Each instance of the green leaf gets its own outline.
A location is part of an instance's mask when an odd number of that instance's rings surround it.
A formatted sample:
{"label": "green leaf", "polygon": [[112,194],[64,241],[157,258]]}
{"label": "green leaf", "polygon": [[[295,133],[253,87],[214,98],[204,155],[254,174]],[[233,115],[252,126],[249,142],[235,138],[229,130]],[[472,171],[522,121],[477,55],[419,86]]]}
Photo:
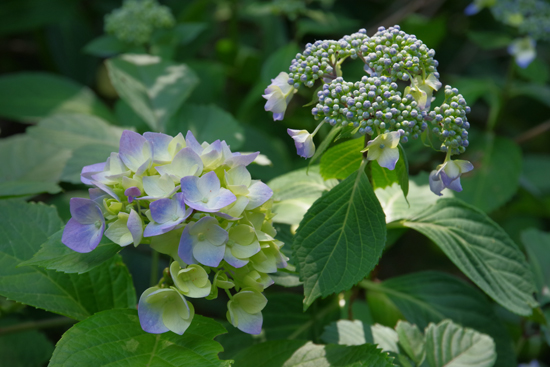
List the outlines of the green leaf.
{"label": "green leaf", "polygon": [[[12,367],[34,367],[44,365],[50,358],[54,349],[53,343],[41,332],[34,330],[28,330],[6,335],[0,335],[0,354],[2,357],[2,365]],[[10,318],[4,318],[0,320],[0,327],[5,327],[18,324],[17,320]]]}
{"label": "green leaf", "polygon": [[[374,191],[385,213],[387,223],[389,223],[403,219],[414,217],[430,205],[435,203],[441,198],[436,195],[430,190],[428,182],[428,174],[423,172],[416,176],[411,177],[409,188],[410,192],[406,200],[401,187],[394,183],[393,185],[383,189],[379,188]],[[454,197],[453,191],[449,190],[444,190],[441,197]]]}
{"label": "green leaf", "polygon": [[547,176],[550,171],[550,155],[539,155],[532,154],[523,156],[522,168],[523,170],[521,180],[522,185],[529,189],[534,195],[541,196],[550,194],[550,181]]}
{"label": "green leaf", "polygon": [[365,324],[359,320],[339,320],[326,326],[323,333],[320,338],[327,344],[354,345],[361,345],[367,343],[373,343],[373,337],[370,325]]}
{"label": "green leaf", "polygon": [[166,122],[173,116],[188,97],[198,82],[196,74],[184,64],[177,64],[163,60],[158,57],[147,55],[123,55],[106,61],[111,81],[118,93],[134,110],[140,116],[144,119],[153,130],[158,131],[164,130]]}
{"label": "green leaf", "polygon": [[[70,156],[70,151],[48,143],[40,141],[26,135],[16,135],[0,140],[0,156],[3,157],[0,167],[0,182],[25,182],[29,183],[36,182],[58,182],[66,162]],[[9,186],[13,184],[5,184]]]}
{"label": "green leaf", "polygon": [[526,250],[528,259],[531,266],[534,276],[538,294],[539,302],[543,305],[550,302],[550,298],[548,294],[548,289],[550,285],[550,269],[547,264],[550,263],[550,234],[536,229],[530,229],[522,232],[521,235],[521,240]]}
{"label": "green leaf", "polygon": [[295,57],[297,53],[301,51],[294,41],[285,45],[278,49],[269,56],[263,64],[261,72],[261,79],[265,86],[269,85],[270,80],[276,78],[281,71],[287,70],[291,60]]}
{"label": "green leaf", "polygon": [[550,108],[550,89],[547,85],[543,85],[532,83],[513,83],[509,90],[510,97],[514,97],[523,95],[524,96],[530,97],[540,102]]}
{"label": "green leaf", "polygon": [[202,31],[208,29],[208,24],[200,22],[187,22],[185,23],[179,24],[174,27],[173,32],[176,34],[179,45],[184,45],[189,43],[196,39]]}
{"label": "green leaf", "polygon": [[489,31],[485,32],[479,32],[471,31],[467,33],[467,37],[478,46],[483,49],[489,50],[507,47],[513,40],[512,38],[507,35],[500,32],[493,32]]}
{"label": "green leaf", "polygon": [[17,181],[0,182],[0,199],[2,199],[14,197],[27,196],[31,195],[32,196],[42,193],[56,194],[62,191],[61,187],[56,184],[52,182]]}
{"label": "green leaf", "polygon": [[71,157],[68,160],[61,175],[61,181],[77,184],[81,184],[81,172],[83,167],[89,165],[102,162],[105,162],[112,152],[116,152],[120,149],[111,145],[99,144],[89,144],[73,150]]}
{"label": "green leaf", "polygon": [[301,222],[292,247],[295,262],[301,279],[304,283],[304,304],[306,308],[317,298],[348,289],[367,275],[378,262],[385,245],[386,235],[385,216],[361,166],[357,174],[350,176],[316,201],[308,211]]}
{"label": "green leaf", "polygon": [[405,321],[399,321],[396,326],[395,329],[397,333],[399,341],[399,344],[406,353],[416,365],[420,365],[425,357],[425,340],[424,336],[417,326],[409,323]]}
{"label": "green leaf", "polygon": [[65,273],[76,273],[81,274],[89,271],[104,263],[118,253],[122,249],[119,245],[114,243],[105,237],[103,237],[100,243],[94,251],[87,253],[79,253],[65,246],[61,241],[63,229],[50,236],[46,242],[42,244],[40,249],[31,259],[21,262],[19,266],[35,265]]}
{"label": "green leaf", "polygon": [[367,294],[378,293],[385,295],[390,302],[392,307],[398,307],[405,319],[423,329],[431,322],[439,322],[448,318],[460,322],[463,326],[472,328],[489,335],[495,340],[497,350],[499,367],[513,367],[517,365],[510,335],[495,313],[492,305],[482,293],[467,283],[453,276],[439,272],[426,271],[392,278],[380,283],[365,281],[361,283],[368,290]]}
{"label": "green leaf", "polygon": [[524,256],[517,246],[501,228],[481,211],[455,199],[440,199],[437,203],[428,208],[416,217],[409,220],[404,221],[403,225],[416,230],[428,237],[440,247],[443,251],[471,280],[496,301],[504,307],[517,314],[526,316],[531,314],[531,308],[538,305],[532,296],[535,287],[533,281],[532,275]]}
{"label": "green leaf", "polygon": [[372,335],[373,335],[374,344],[377,344],[383,351],[390,352],[399,353],[398,340],[398,335],[394,329],[389,327],[377,324],[371,326]]}
{"label": "green leaf", "polygon": [[6,201],[0,203],[0,237],[4,239],[0,244],[0,295],[19,302],[77,319],[83,319],[97,312],[105,309],[135,307],[136,299],[131,277],[118,255],[109,261],[82,275],[66,274],[33,266],[17,267],[22,262],[28,260],[40,249],[40,245],[61,228],[62,224],[54,208],[40,204]]}
{"label": "green leaf", "polygon": [[548,66],[546,62],[539,57],[537,57],[525,68],[520,67],[515,63],[515,70],[523,77],[534,83],[544,85],[549,79],[550,75],[550,71]]}
{"label": "green leaf", "polygon": [[64,112],[72,112],[98,116],[108,121],[112,122],[114,118],[111,112],[94,94],[90,89],[64,77],[45,73],[30,72],[7,75],[0,77],[0,116],[23,122],[32,123],[51,115]]}
{"label": "green leaf", "polygon": [[166,128],[167,134],[176,135],[181,132],[185,135],[188,130],[192,132],[199,142],[207,141],[212,142],[218,139],[226,141],[234,152],[241,147],[244,141],[244,131],[238,121],[229,113],[212,104],[208,105],[196,105],[186,104],[168,123]]}
{"label": "green leaf", "polygon": [[461,177],[461,182],[463,191],[454,195],[486,212],[490,212],[496,209],[511,199],[518,189],[521,170],[521,150],[512,140],[502,137],[496,137],[490,134],[486,134],[482,141],[478,141],[473,143],[468,152],[475,169],[471,172]]}
{"label": "green leaf", "polygon": [[336,179],[324,180],[319,171],[319,166],[313,166],[309,169],[305,168],[293,171],[273,179],[266,184],[273,190],[273,198],[274,202],[272,211],[277,214],[273,219],[274,222],[292,225],[298,225],[307,211],[316,200],[323,194],[339,183]]}
{"label": "green leaf", "polygon": [[325,138],[317,148],[314,154],[309,161],[308,166],[308,168],[312,167],[312,166],[322,155],[327,149],[341,129],[341,126],[334,126],[330,131]]}
{"label": "green leaf", "polygon": [[28,135],[38,140],[41,140],[65,149],[73,150],[91,144],[99,144],[108,145],[118,151],[120,138],[124,129],[109,124],[98,117],[81,114],[71,113],[66,113],[53,116],[40,121],[37,125],[27,129]]}
{"label": "green leaf", "polygon": [[[84,46],[83,51],[84,53],[100,57],[110,57],[122,53],[127,52],[133,47],[111,35],[106,34],[96,38],[91,41]],[[146,51],[143,49],[144,53]]]}
{"label": "green leaf", "polygon": [[336,145],[327,150],[325,154],[321,157],[320,166],[320,172],[324,179],[329,179],[333,178],[338,179],[345,179],[359,169],[364,155],[361,152],[364,146],[364,141],[363,137],[358,139],[352,139]]}
{"label": "green leaf", "polygon": [[235,366],[244,367],[304,367],[308,366],[327,367],[393,367],[392,360],[386,353],[382,353],[375,345],[369,344],[358,346],[324,345],[317,345],[310,342],[295,340],[282,340],[262,343],[251,347],[239,353],[235,358]]}
{"label": "green leaf", "polygon": [[463,328],[449,320],[445,320],[438,324],[430,324],[426,330],[426,359],[430,367],[492,367],[496,360],[496,354],[493,340],[487,335],[479,333],[472,329]]}
{"label": "green leaf", "polygon": [[374,189],[385,188],[396,183],[400,186],[404,196],[406,199],[409,192],[409,186],[408,163],[406,154],[401,145],[399,145],[399,149],[400,157],[393,171],[379,165],[377,161],[370,161],[368,170]]}
{"label": "green leaf", "polygon": [[48,367],[59,367],[80,365],[111,366],[147,366],[170,367],[177,366],[214,367],[229,366],[226,362],[220,361],[216,355],[223,350],[218,343],[212,340],[217,335],[225,333],[225,329],[219,324],[213,320],[196,314],[191,324],[182,336],[169,332],[161,334],[151,334],[142,330],[136,310],[120,309],[100,312],[75,325],[65,333],[57,345]]}

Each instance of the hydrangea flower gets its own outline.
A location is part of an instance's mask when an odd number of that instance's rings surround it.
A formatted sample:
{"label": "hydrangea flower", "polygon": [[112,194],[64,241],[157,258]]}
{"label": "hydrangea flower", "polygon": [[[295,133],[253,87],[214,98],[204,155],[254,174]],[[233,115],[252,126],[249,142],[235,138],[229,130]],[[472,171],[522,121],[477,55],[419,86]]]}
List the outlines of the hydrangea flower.
{"label": "hydrangea flower", "polygon": [[266,99],[265,110],[273,112],[273,117],[274,121],[281,120],[283,119],[287,107],[295,92],[293,85],[288,83],[289,79],[289,75],[285,72],[281,72],[275,79],[272,79],[272,83],[265,89],[265,94],[261,96]]}
{"label": "hydrangea flower", "polygon": [[228,307],[227,318],[229,322],[242,331],[247,333],[256,335],[260,333],[263,319],[261,312],[267,303],[267,299],[259,292],[251,288],[246,288],[234,295],[228,303]]}
{"label": "hydrangea flower", "polygon": [[138,306],[138,313],[141,326],[144,331],[151,333],[157,334],[171,331],[177,334],[182,335],[191,323],[194,315],[194,308],[192,304],[188,302],[180,291],[174,287],[166,288],[153,287],[148,289],[141,295]]}
{"label": "hydrangea flower", "polygon": [[105,228],[105,219],[99,206],[92,200],[81,198],[71,198],[70,205],[71,218],[65,227],[62,237],[62,243],[75,251],[82,253],[86,253],[91,251],[97,247],[103,235]]}
{"label": "hydrangea flower", "polygon": [[411,79],[411,85],[404,90],[404,95],[411,94],[418,104],[420,110],[429,110],[433,97],[432,98],[433,92],[438,90],[441,88],[442,84],[435,75],[434,73],[430,73],[426,79],[419,75]]}
{"label": "hydrangea flower", "polygon": [[471,171],[474,167],[469,161],[461,160],[451,160],[449,158],[435,170],[430,173],[429,180],[431,191],[440,196],[443,189],[448,188],[457,192],[463,191],[460,182],[460,176],[464,173]]}
{"label": "hydrangea flower", "polygon": [[382,134],[367,143],[367,147],[363,151],[368,151],[367,160],[376,160],[380,166],[393,170],[399,158],[399,151],[398,146],[401,135],[399,131]]}
{"label": "hydrangea flower", "polygon": [[520,38],[513,41],[508,47],[508,53],[514,57],[517,64],[519,66],[522,68],[526,68],[536,57],[536,48],[535,50],[536,43],[532,38],[528,37]]}
{"label": "hydrangea flower", "polygon": [[304,158],[311,158],[315,153],[315,146],[313,142],[313,134],[309,134],[308,130],[299,130],[287,129],[287,132],[292,138],[294,140],[298,155]]}
{"label": "hydrangea flower", "polygon": [[121,246],[132,244],[148,243],[156,251],[169,255],[173,260],[156,287],[148,288],[140,298],[138,311],[141,325],[146,332],[157,333],[172,331],[181,335],[191,323],[194,313],[193,306],[185,297],[215,299],[220,288],[229,294],[236,293],[236,302],[232,303],[230,312],[243,330],[258,332],[261,328],[261,308],[251,309],[246,302],[248,292],[243,288],[250,288],[265,300],[261,292],[274,282],[265,271],[273,272],[287,264],[277,249],[283,244],[277,241],[274,248],[267,242],[274,241],[275,230],[271,224],[271,202],[272,190],[265,184],[252,178],[246,167],[259,156],[259,152],[244,154],[232,151],[225,141],[204,142],[199,143],[190,131],[173,137],[160,133],[146,133],[142,136],[129,130],[122,133],[119,152],[111,154],[107,161],[84,167],[81,174],[82,182],[95,187],[89,189],[90,199],[71,199],[71,212],[73,216],[65,228],[61,241],[78,252],[88,252],[97,247],[103,235]]}

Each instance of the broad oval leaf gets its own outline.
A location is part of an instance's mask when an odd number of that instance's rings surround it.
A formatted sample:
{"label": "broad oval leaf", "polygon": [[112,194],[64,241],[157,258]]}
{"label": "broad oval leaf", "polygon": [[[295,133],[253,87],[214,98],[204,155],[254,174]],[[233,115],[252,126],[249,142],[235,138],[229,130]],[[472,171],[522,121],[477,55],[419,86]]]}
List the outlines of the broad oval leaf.
{"label": "broad oval leaf", "polygon": [[518,188],[521,171],[521,150],[512,140],[487,134],[476,142],[475,140],[469,150],[469,156],[474,165],[475,169],[461,178],[463,191],[455,194],[455,196],[480,209],[486,212],[491,212],[507,202],[516,192]]}
{"label": "broad oval leaf", "polygon": [[426,271],[392,278],[381,282],[364,281],[360,283],[368,290],[367,295],[382,294],[395,307],[402,313],[405,319],[423,329],[431,322],[438,323],[445,319],[452,319],[464,326],[469,327],[489,335],[494,339],[498,356],[496,364],[500,367],[513,367],[517,365],[512,340],[502,321],[497,317],[489,300],[477,289],[465,282],[448,274],[432,271]]}
{"label": "broad oval leaf", "polygon": [[497,302],[507,309],[520,315],[530,315],[532,307],[537,305],[532,295],[535,288],[532,274],[523,254],[505,232],[483,212],[456,199],[440,199],[437,203],[429,207],[417,216],[403,221],[403,225],[416,230],[425,235],[440,247],[443,251],[468,277]]}
{"label": "broad oval leaf", "polygon": [[40,249],[31,259],[21,262],[19,266],[35,265],[65,273],[76,273],[80,274],[90,271],[116,255],[122,249],[119,245],[114,243],[105,237],[103,237],[100,243],[94,251],[87,253],[79,253],[69,248],[61,242],[63,230],[62,229],[50,236],[46,242],[42,244]]}
{"label": "broad oval leaf", "polygon": [[340,144],[335,145],[326,151],[321,158],[320,165],[320,172],[324,179],[329,179],[333,178],[340,179],[345,179],[359,169],[363,158],[361,151],[364,147],[364,138],[359,138],[346,141]]}
{"label": "broad oval leaf", "polygon": [[161,334],[151,334],[142,330],[136,310],[120,309],[100,312],[75,325],[65,333],[57,345],[48,367],[87,366],[146,366],[165,367],[182,366],[205,367],[216,367],[229,366],[228,362],[220,361],[216,355],[223,349],[218,343],[212,340],[216,336],[226,332],[222,326],[213,320],[196,314],[191,324],[182,336],[169,332]]}
{"label": "broad oval leaf", "polygon": [[495,346],[493,340],[487,335],[479,333],[473,329],[463,328],[453,323],[449,320],[445,320],[438,324],[430,324],[426,330],[426,359],[430,367],[492,367],[496,360]]}
{"label": "broad oval leaf", "polygon": [[301,222],[292,247],[295,262],[301,279],[304,283],[304,305],[306,309],[316,298],[348,289],[366,276],[378,262],[384,248],[386,239],[385,215],[370,185],[364,170],[360,169],[356,175],[350,176],[316,201],[308,211]]}
{"label": "broad oval leaf", "polygon": [[198,82],[196,74],[184,64],[177,64],[163,60],[158,57],[147,55],[133,55],[127,54],[106,61],[111,81],[118,94],[133,108],[135,112],[143,118],[153,130],[158,131],[163,130],[168,119],[175,114],[182,104],[188,97]]}
{"label": "broad oval leaf", "polygon": [[17,266],[22,262],[29,259],[40,249],[40,245],[61,228],[62,224],[55,209],[42,204],[26,203],[19,201],[0,202],[0,237],[4,240],[0,241],[0,295],[22,303],[77,319],[84,319],[99,311],[114,308],[136,307],[136,297],[130,274],[118,255],[117,256],[83,275],[61,273],[34,266]]}
{"label": "broad oval leaf", "polygon": [[358,346],[326,345],[317,345],[310,342],[295,340],[280,340],[267,342],[255,345],[246,349],[234,357],[235,361],[235,366],[244,367],[307,367],[311,366],[322,367],[393,367],[392,358],[372,344],[366,344]]}
{"label": "broad oval leaf", "polygon": [[64,112],[72,112],[98,116],[113,123],[114,119],[113,114],[89,88],[64,77],[51,74],[35,72],[23,72],[25,73],[11,74],[0,77],[0,116],[23,122],[33,123],[45,117]]}

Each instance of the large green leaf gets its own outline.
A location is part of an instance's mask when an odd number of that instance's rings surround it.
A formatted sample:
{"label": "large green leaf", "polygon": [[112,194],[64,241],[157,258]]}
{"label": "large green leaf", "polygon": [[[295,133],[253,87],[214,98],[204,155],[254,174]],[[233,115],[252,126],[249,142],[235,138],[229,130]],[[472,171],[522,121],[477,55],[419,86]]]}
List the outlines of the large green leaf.
{"label": "large green leaf", "polygon": [[497,302],[511,311],[521,315],[530,315],[532,307],[537,305],[532,295],[535,288],[531,271],[523,255],[516,245],[501,228],[481,211],[456,199],[440,199],[437,203],[429,207],[417,216],[403,221],[404,226],[414,229],[427,236],[440,247],[443,251],[468,277]]}
{"label": "large green leaf", "polygon": [[490,212],[504,204],[515,194],[518,188],[521,171],[521,150],[512,140],[502,137],[496,137],[490,134],[488,134],[471,145],[469,149],[469,156],[475,168],[472,172],[465,175],[461,180],[463,191],[454,195],[472,205],[473,205],[486,212]]}
{"label": "large green leaf", "polygon": [[188,97],[198,82],[196,74],[184,64],[176,64],[168,61],[164,61],[158,57],[147,55],[122,55],[107,61],[107,65],[112,84],[123,99],[133,108],[135,112],[143,118],[153,130],[158,131],[164,130],[166,122],[173,116]]}
{"label": "large green leaf", "polygon": [[[40,141],[26,135],[17,135],[0,140],[0,157],[2,157],[2,163],[0,166],[0,182],[11,182],[15,181],[31,183],[36,182],[58,182],[64,166],[70,156],[70,150],[63,149],[55,145]],[[14,184],[5,184],[9,186]]]}
{"label": "large green leaf", "polygon": [[79,274],[87,272],[102,264],[120,251],[122,248],[105,237],[103,237],[99,245],[92,252],[86,253],[79,253],[65,246],[61,241],[63,229],[50,236],[46,242],[42,244],[40,250],[30,259],[21,263],[20,266],[35,265],[65,273],[77,273]]}
{"label": "large green leaf", "polygon": [[102,102],[98,99],[90,89],[64,77],[50,74],[34,72],[17,73],[0,77],[0,116],[23,122],[36,122],[44,117],[63,112],[74,112],[97,116],[111,122],[115,119],[112,114]]}
{"label": "large green leaf", "polygon": [[[34,367],[44,365],[50,358],[54,349],[53,343],[41,332],[37,330],[27,330],[5,335],[0,335],[0,354],[2,358],[0,365],[8,367]],[[0,327],[5,327],[18,324],[18,320],[11,318],[2,318],[0,321]]]}
{"label": "large green leaf", "polygon": [[57,345],[48,367],[83,366],[141,366],[170,367],[177,366],[214,367],[229,366],[228,362],[220,361],[216,355],[222,350],[220,345],[212,339],[216,336],[225,332],[224,328],[219,324],[211,319],[195,315],[191,325],[182,336],[169,332],[162,334],[151,334],[142,330],[136,310],[122,309],[100,312],[75,325],[65,333]]}
{"label": "large green leaf", "polygon": [[503,367],[513,367],[517,365],[511,338],[505,327],[496,315],[491,304],[483,294],[465,282],[445,273],[429,271],[395,277],[379,283],[364,281],[360,283],[368,289],[367,294],[379,293],[384,295],[403,315],[410,322],[423,329],[431,322],[437,323],[448,318],[464,326],[469,327],[489,335],[494,339],[498,356],[497,365]]}
{"label": "large green leaf", "polygon": [[511,97],[521,96],[521,95],[525,96],[530,97],[540,102],[550,108],[550,88],[546,85],[542,85],[535,83],[527,83],[515,82],[509,90],[509,92]]}
{"label": "large green leaf", "polygon": [[360,169],[357,174],[349,177],[315,202],[305,215],[297,232],[293,246],[293,255],[301,279],[304,283],[305,300],[303,304],[307,307],[317,298],[348,289],[367,275],[378,262],[384,248],[386,239],[386,229],[384,213],[370,185],[364,170]]}
{"label": "large green leaf", "polygon": [[72,151],[71,157],[68,160],[61,175],[61,181],[77,184],[81,184],[81,171],[84,166],[91,165],[96,163],[105,162],[112,152],[117,152],[119,148],[104,144],[91,144],[83,146]]}
{"label": "large green leaf", "polygon": [[548,265],[550,262],[550,233],[546,233],[536,229],[529,229],[521,233],[521,240],[526,250],[529,262],[533,272],[537,289],[539,302],[544,305],[550,301],[550,297],[546,291],[550,285],[550,268]]}
{"label": "large green leaf", "polygon": [[548,172],[550,172],[550,155],[537,155],[531,154],[529,155],[525,155],[522,164],[522,178],[521,182],[523,186],[537,196],[541,196],[550,194],[550,180],[548,180]]}
{"label": "large green leaf", "polygon": [[493,340],[487,335],[479,333],[472,329],[465,329],[453,323],[449,320],[445,320],[438,324],[430,324],[426,330],[426,359],[430,367],[492,367],[496,360],[496,354]]}
{"label": "large green leaf", "polygon": [[83,319],[97,312],[105,309],[135,307],[136,299],[131,277],[119,256],[82,275],[61,273],[34,266],[17,266],[22,262],[31,258],[40,249],[40,245],[48,240],[48,237],[55,233],[63,226],[54,208],[39,204],[7,201],[0,203],[0,270],[0,295],[19,302],[78,319]]}
{"label": "large green leaf", "polygon": [[45,182],[23,181],[16,180],[14,181],[0,182],[0,199],[40,194],[41,193],[46,193],[55,194],[61,192],[62,189],[56,184],[52,182]]}
{"label": "large green leaf", "polygon": [[361,151],[364,147],[364,138],[359,138],[346,141],[340,144],[338,144],[327,150],[321,158],[320,165],[320,172],[324,179],[329,179],[334,178],[343,180],[358,170],[363,158]]}
{"label": "large green leaf", "polygon": [[275,201],[272,211],[277,214],[273,220],[274,222],[294,225],[298,225],[307,211],[316,200],[323,194],[339,183],[334,179],[324,180],[319,171],[319,166],[311,166],[309,169],[305,168],[293,171],[278,177],[268,182],[268,186],[273,190],[273,200]]}
{"label": "large green leaf", "polygon": [[233,151],[238,150],[242,145],[244,141],[244,130],[235,118],[229,113],[212,104],[208,105],[196,105],[186,104],[180,110],[168,123],[166,130],[167,134],[176,135],[181,132],[185,135],[188,130],[192,132],[199,142],[205,141],[210,143],[218,139],[226,141]]}
{"label": "large green leaf", "polygon": [[340,320],[331,323],[325,327],[323,333],[321,336],[322,341],[328,344],[353,345],[361,345],[367,343],[373,343],[373,337],[370,325],[365,324],[359,320]]}
{"label": "large green leaf", "polygon": [[[435,203],[441,198],[436,195],[430,190],[428,182],[428,176],[425,172],[413,177],[412,175],[409,186],[409,194],[406,200],[400,186],[395,183],[391,186],[375,189],[375,193],[386,215],[386,221],[389,223],[403,219],[411,218],[417,215],[430,205]],[[441,197],[453,197],[453,191],[449,190],[444,190]]]}
{"label": "large green leaf", "polygon": [[391,358],[371,344],[366,344],[358,346],[326,345],[317,345],[310,342],[295,340],[282,340],[267,342],[252,346],[235,356],[235,366],[244,367],[306,367],[310,366],[323,367],[388,367],[393,366]]}

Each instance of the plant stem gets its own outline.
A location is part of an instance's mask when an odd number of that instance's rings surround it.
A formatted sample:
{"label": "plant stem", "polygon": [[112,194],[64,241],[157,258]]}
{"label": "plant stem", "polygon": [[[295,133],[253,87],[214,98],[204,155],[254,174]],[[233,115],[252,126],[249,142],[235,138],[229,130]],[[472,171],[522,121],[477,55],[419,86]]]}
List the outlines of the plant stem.
{"label": "plant stem", "polygon": [[152,251],[151,274],[150,275],[150,284],[151,286],[155,286],[158,282],[157,276],[159,267],[159,254],[157,251],[153,250]]}
{"label": "plant stem", "polygon": [[76,323],[78,321],[73,319],[65,317],[57,317],[44,320],[36,321],[30,321],[2,328],[0,328],[0,335],[4,335],[9,334],[21,332],[37,329],[51,328],[55,327],[68,325]]}

